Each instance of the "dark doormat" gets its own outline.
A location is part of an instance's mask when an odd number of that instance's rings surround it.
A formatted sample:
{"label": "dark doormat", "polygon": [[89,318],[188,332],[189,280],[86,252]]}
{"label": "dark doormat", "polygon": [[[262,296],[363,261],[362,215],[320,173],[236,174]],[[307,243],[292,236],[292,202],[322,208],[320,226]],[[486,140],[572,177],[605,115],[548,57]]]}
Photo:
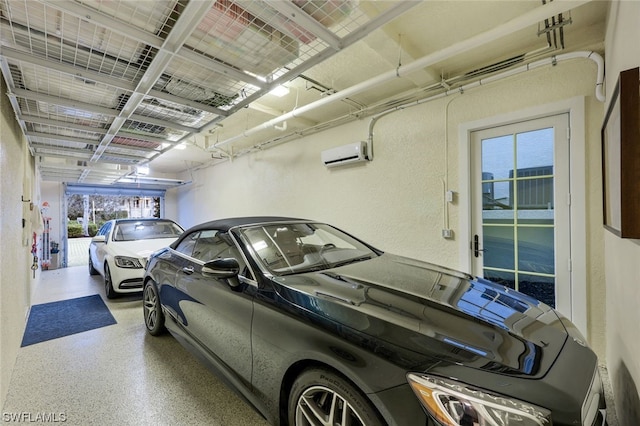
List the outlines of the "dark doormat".
{"label": "dark doormat", "polygon": [[110,325],[117,323],[99,294],[89,296],[31,306],[30,312],[21,347],[78,333]]}

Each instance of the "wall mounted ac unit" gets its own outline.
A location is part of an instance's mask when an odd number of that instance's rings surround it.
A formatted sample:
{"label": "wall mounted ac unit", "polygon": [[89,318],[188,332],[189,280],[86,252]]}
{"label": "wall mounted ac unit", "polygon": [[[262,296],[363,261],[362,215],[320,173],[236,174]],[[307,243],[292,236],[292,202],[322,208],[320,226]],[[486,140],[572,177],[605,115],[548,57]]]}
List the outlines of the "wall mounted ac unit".
{"label": "wall mounted ac unit", "polygon": [[363,141],[359,142],[353,143],[322,151],[321,155],[321,159],[324,165],[328,167],[333,167],[370,160],[367,154],[367,143]]}

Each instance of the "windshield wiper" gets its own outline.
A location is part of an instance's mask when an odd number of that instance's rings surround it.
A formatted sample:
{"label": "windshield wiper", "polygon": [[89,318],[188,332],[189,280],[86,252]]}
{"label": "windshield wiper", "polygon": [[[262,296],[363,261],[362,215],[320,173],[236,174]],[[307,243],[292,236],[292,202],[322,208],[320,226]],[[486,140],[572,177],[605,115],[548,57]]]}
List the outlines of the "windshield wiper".
{"label": "windshield wiper", "polygon": [[321,265],[317,266],[313,266],[308,268],[293,270],[291,270],[277,274],[280,276],[299,274],[311,272],[315,272],[327,269],[329,269],[329,266],[324,265]]}
{"label": "windshield wiper", "polygon": [[362,256],[350,259],[344,261],[338,262],[332,265],[332,268],[334,268],[362,261],[371,259],[373,257],[370,255],[364,255],[366,256]]}

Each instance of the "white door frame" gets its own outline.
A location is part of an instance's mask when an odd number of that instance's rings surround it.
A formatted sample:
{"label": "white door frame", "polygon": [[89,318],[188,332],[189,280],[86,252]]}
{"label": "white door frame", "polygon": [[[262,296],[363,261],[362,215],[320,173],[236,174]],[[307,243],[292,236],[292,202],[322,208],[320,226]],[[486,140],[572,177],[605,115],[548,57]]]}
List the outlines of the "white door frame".
{"label": "white door frame", "polygon": [[587,307],[586,216],[586,164],[585,105],[584,97],[573,98],[474,121],[460,124],[458,133],[459,149],[459,206],[460,212],[459,237],[459,262],[460,268],[470,273],[472,269],[471,241],[472,237],[471,186],[471,132],[561,113],[569,113],[569,125],[571,136],[569,149],[571,206],[570,210],[572,267],[570,273],[572,278],[571,293],[571,312],[564,313],[578,328],[584,335],[588,335]]}

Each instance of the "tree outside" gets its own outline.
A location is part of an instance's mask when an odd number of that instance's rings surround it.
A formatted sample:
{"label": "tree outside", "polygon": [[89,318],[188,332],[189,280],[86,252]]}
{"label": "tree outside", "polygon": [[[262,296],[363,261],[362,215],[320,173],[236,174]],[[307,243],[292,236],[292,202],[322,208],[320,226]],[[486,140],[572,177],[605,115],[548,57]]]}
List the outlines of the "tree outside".
{"label": "tree outside", "polygon": [[160,198],[120,196],[85,195],[75,194],[68,198],[67,214],[68,232],[68,238],[94,236],[99,228],[108,220],[132,217],[160,217]]}

